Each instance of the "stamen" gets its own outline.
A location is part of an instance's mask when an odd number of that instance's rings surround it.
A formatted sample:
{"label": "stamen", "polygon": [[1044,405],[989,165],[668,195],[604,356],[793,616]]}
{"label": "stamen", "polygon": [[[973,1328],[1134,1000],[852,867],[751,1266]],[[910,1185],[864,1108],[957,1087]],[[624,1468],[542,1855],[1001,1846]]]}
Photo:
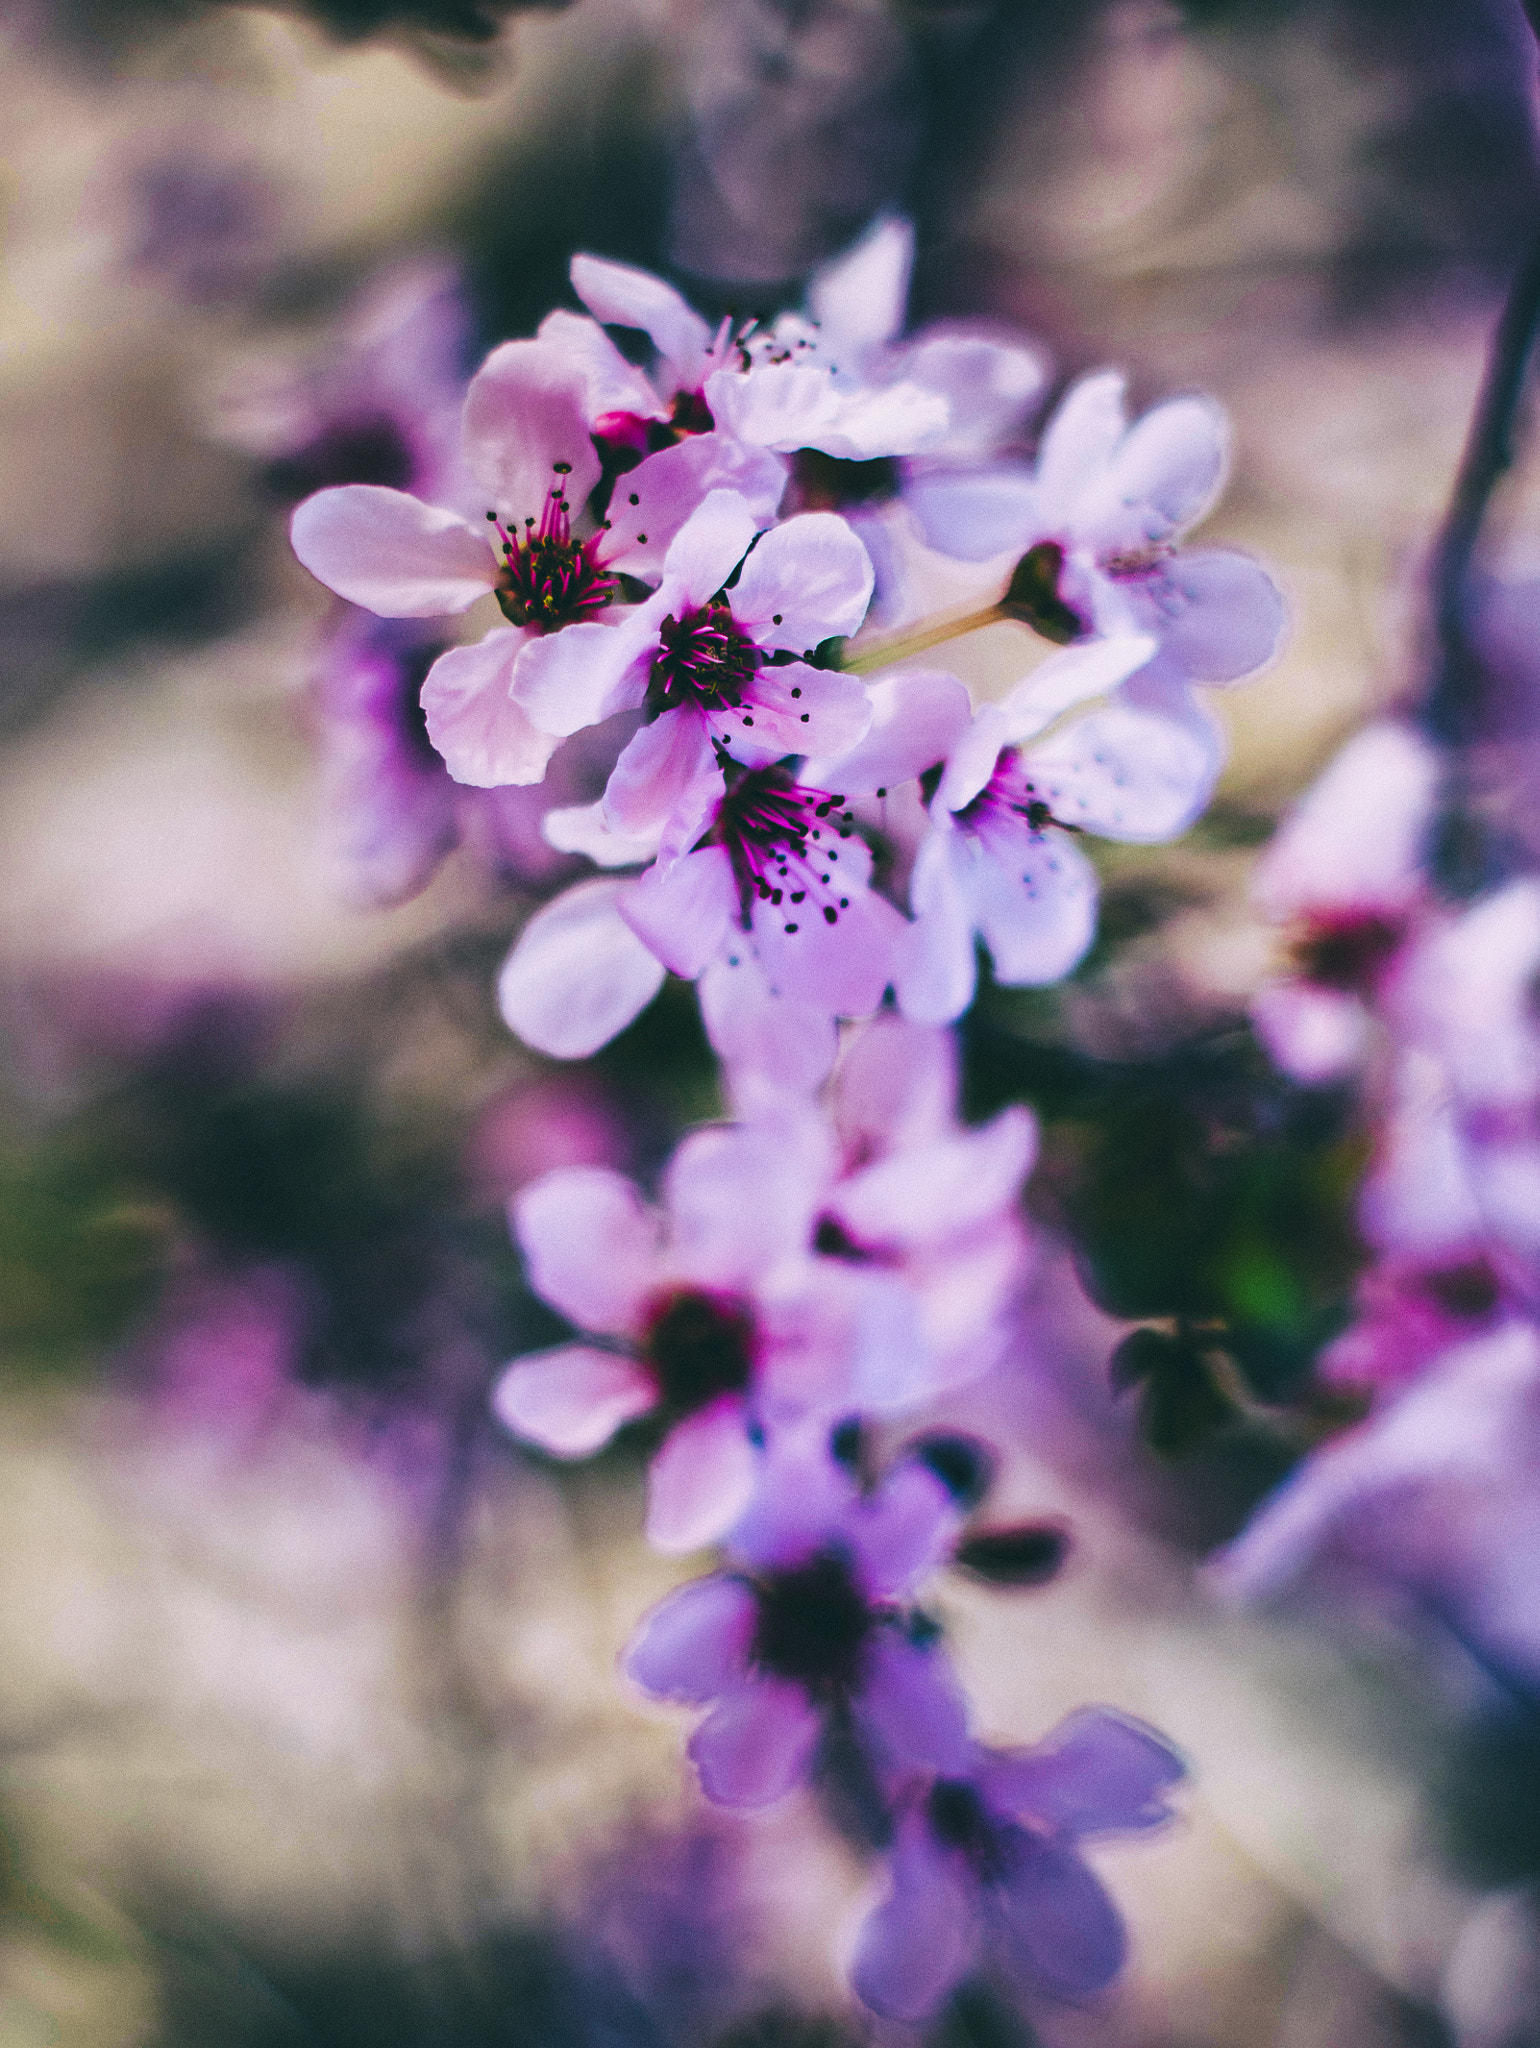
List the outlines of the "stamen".
{"label": "stamen", "polygon": [[545,497],[538,525],[532,515],[524,519],[525,534],[516,540],[491,511],[487,516],[500,536],[504,565],[495,593],[500,608],[510,623],[546,632],[590,617],[612,602],[620,589],[619,580],[602,566],[597,557],[598,540],[573,541],[565,481],[573,465],[560,460],[552,466],[557,480]]}
{"label": "stamen", "polygon": [[[833,894],[825,864],[838,861],[837,848],[821,843],[825,826],[841,841],[854,835],[854,815],[843,808],[844,796],[798,785],[784,767],[741,770],[724,755],[718,755],[729,784],[712,835],[728,852],[738,886],[742,927],[749,930],[756,903],[778,910],[786,897],[789,909],[810,900],[831,927],[850,906],[849,893]],[[782,931],[793,936],[801,929],[800,918],[785,921]]]}

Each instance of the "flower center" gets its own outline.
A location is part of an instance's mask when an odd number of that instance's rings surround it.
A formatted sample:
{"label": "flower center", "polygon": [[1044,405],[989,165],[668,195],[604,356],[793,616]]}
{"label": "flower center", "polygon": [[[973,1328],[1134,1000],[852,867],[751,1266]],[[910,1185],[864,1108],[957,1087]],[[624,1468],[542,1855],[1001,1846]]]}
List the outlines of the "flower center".
{"label": "flower center", "polygon": [[663,622],[648,687],[648,703],[655,714],[685,705],[695,705],[707,712],[739,708],[762,660],[760,650],[735,622],[728,602],[718,599],[676,618],[670,614]]}
{"label": "flower center", "polygon": [[675,1415],[691,1414],[725,1393],[743,1391],[751,1381],[755,1351],[755,1320],[749,1305],[739,1297],[680,1289],[662,1299],[652,1311],[641,1346],[642,1356],[657,1380],[663,1405]]}
{"label": "flower center", "polygon": [[975,1787],[967,1781],[940,1779],[933,1784],[926,1801],[926,1817],[934,1837],[945,1847],[961,1852],[980,1881],[988,1884],[1004,1875],[1007,1860],[1000,1830],[989,1814]]}
{"label": "flower center", "polygon": [[851,1690],[858,1680],[863,1650],[877,1617],[853,1578],[848,1561],[835,1551],[826,1551],[800,1566],[771,1574],[759,1585],[757,1623],[751,1651],[752,1661],[763,1670],[823,1693]]}
{"label": "flower center", "polygon": [[547,632],[589,617],[612,602],[619,588],[618,579],[602,568],[597,559],[597,541],[573,541],[565,480],[572,465],[560,461],[553,467],[558,480],[547,494],[539,522],[528,516],[523,536],[510,535],[492,511],[486,515],[500,535],[504,565],[494,594],[505,617],[513,624]]}
{"label": "flower center", "polygon": [[1323,987],[1363,995],[1371,995],[1380,974],[1401,943],[1405,931],[1399,921],[1376,914],[1348,912],[1312,917],[1291,944],[1290,953],[1297,974]]}
{"label": "flower center", "polygon": [[1051,806],[1028,775],[1019,751],[1012,747],[1001,750],[987,785],[955,816],[957,824],[985,838],[1002,826],[1014,834],[1021,829],[1014,821],[1020,819],[1033,837],[1040,837],[1049,825],[1074,832],[1081,829],[1056,818]]}
{"label": "flower center", "polygon": [[796,934],[805,920],[817,916],[834,926],[851,901],[837,876],[840,842],[852,838],[855,824],[840,795],[798,785],[783,767],[741,771],[723,756],[728,785],[713,834],[728,852],[738,884],[742,926],[749,929],[756,901],[783,912],[785,933]]}

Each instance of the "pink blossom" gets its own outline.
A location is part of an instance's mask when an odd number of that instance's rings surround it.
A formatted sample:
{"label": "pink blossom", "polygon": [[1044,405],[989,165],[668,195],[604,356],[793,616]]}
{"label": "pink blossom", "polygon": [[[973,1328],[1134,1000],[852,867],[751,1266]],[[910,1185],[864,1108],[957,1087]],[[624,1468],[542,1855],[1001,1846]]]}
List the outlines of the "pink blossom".
{"label": "pink blossom", "polygon": [[[1075,842],[1084,833],[1139,843],[1174,837],[1186,829],[1206,801],[1223,755],[1218,731],[1183,683],[1150,658],[1154,643],[1146,636],[1126,636],[1068,649],[1050,659],[1000,702],[970,716],[959,685],[953,724],[911,876],[912,936],[895,981],[904,1013],[922,1022],[944,1022],[961,1014],[972,1000],[976,974],[975,933],[989,948],[996,980],[1011,986],[1058,981],[1082,958],[1095,932],[1096,873]],[[1112,701],[1055,725],[1065,711],[1108,691]]]}
{"label": "pink blossom", "polygon": [[[811,447],[840,459],[863,460],[907,454],[940,438],[949,422],[948,400],[937,390],[905,379],[870,385],[853,362],[837,360],[819,347],[816,331],[792,315],[769,327],[722,324],[714,333],[672,287],[647,272],[583,255],[572,264],[573,287],[598,321],[646,331],[658,355],[651,379],[632,369],[599,331],[581,346],[608,399],[606,422],[611,434],[634,433],[631,422],[713,427],[747,448],[787,453]],[[576,341],[574,316],[557,314],[543,324],[542,334]]]}
{"label": "pink blossom", "polygon": [[1282,597],[1266,569],[1249,557],[1227,548],[1178,552],[1179,539],[1208,513],[1222,488],[1228,463],[1228,428],[1219,406],[1195,393],[1164,401],[1130,427],[1125,410],[1126,379],[1106,369],[1081,379],[1066,394],[1043,434],[1035,464],[1007,462],[929,471],[912,479],[905,492],[932,547],[962,559],[982,562],[1003,553],[1031,558],[1033,601],[1050,638],[1090,634],[1152,634],[1174,673],[1203,684],[1229,683],[1252,674],[1275,654],[1286,621]]}
{"label": "pink blossom", "polygon": [[1429,916],[1432,905],[1425,869],[1426,842],[1432,826],[1439,764],[1431,745],[1407,725],[1385,721],[1368,726],[1348,743],[1283,823],[1258,865],[1252,891],[1263,912],[1284,928],[1291,973],[1263,989],[1251,1006],[1254,1021],[1274,1060],[1295,1078],[1308,1083],[1331,1080],[1358,1065],[1369,1049],[1372,1006],[1410,937]]}
{"label": "pink blossom", "polygon": [[784,1451],[768,1459],[764,1484],[728,1546],[734,1569],[685,1585],[646,1616],[623,1659],[631,1679],[651,1697],[711,1708],[690,1739],[689,1750],[707,1798],[727,1807],[764,1807],[787,1795],[809,1772],[830,1717],[847,1721],[880,1771],[962,1770],[967,1756],[965,1704],[930,1629],[912,1629],[906,1603],[950,1549],[958,1527],[957,1507],[940,1479],[916,1459],[897,1465],[870,1497],[826,1458]]}
{"label": "pink blossom", "polygon": [[643,1201],[633,1184],[607,1169],[583,1168],[548,1173],[517,1196],[511,1215],[534,1290],[599,1342],[577,1342],[513,1362],[495,1389],[494,1406],[507,1427],[559,1457],[587,1456],[625,1422],[657,1410],[670,1427],[649,1475],[648,1535],[661,1549],[685,1551],[720,1536],[744,1511],[756,1481],[758,1432],[789,1419],[840,1411],[889,1373],[901,1383],[912,1377],[904,1352],[910,1332],[895,1323],[887,1301],[851,1284],[845,1274],[806,1255],[810,1229],[805,1188],[774,1131],[715,1126],[694,1133],[676,1150],[665,1177],[661,1213]]}
{"label": "pink blossom", "polygon": [[913,2021],[929,2016],[970,1968],[985,1943],[1028,1986],[1071,1998],[1101,1991],[1117,1976],[1127,1955],[1127,1937],[1115,1906],[1078,1851],[1086,1837],[1147,1831],[1171,1819],[1167,1793],[1187,1775],[1179,1754],[1152,1729],[1105,1708],[1083,1708],[1072,1714],[1036,1748],[1007,1751],[972,1750],[966,1768],[911,1785],[901,1804],[894,1843],[888,1854],[889,1890],[860,1928],[852,1970],[853,1986],[867,2006],[889,2018]]}

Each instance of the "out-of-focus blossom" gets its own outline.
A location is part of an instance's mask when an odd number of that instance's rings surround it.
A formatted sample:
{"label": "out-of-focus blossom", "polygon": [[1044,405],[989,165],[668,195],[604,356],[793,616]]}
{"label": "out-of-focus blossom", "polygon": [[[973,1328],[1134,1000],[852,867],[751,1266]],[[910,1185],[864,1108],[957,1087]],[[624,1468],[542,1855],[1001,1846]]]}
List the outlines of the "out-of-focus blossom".
{"label": "out-of-focus blossom", "polygon": [[[1067,649],[1045,663],[998,704],[987,705],[968,719],[965,693],[957,689],[955,730],[945,746],[911,880],[913,938],[896,981],[902,1008],[919,1021],[942,1022],[957,1017],[972,1000],[976,975],[975,933],[988,945],[997,981],[1011,986],[1060,980],[1080,960],[1094,936],[1097,898],[1095,871],[1073,840],[1084,833],[1141,844],[1176,837],[1188,827],[1207,801],[1222,759],[1221,739],[1211,717],[1151,659],[1155,645],[1147,636],[1129,635]],[[1055,721],[1084,700],[1108,693],[1112,701],[1055,727]]]}
{"label": "out-of-focus blossom", "polygon": [[965,560],[984,561],[1008,551],[1019,559],[1009,595],[1016,611],[1052,639],[1067,642],[1084,634],[1152,634],[1173,674],[1208,685],[1234,682],[1254,673],[1274,655],[1286,624],[1282,597],[1267,570],[1249,557],[1231,549],[1178,550],[1180,539],[1210,511],[1223,486],[1228,458],[1226,421],[1217,404],[1196,394],[1163,401],[1130,427],[1124,406],[1126,380],[1119,371],[1101,371],[1080,380],[1066,395],[1043,434],[1035,465],[1005,462],[946,470],[937,464],[916,475],[905,492],[931,546]]}
{"label": "out-of-focus blossom", "polygon": [[1513,1312],[1514,1305],[1497,1264],[1474,1245],[1463,1258],[1458,1252],[1438,1262],[1390,1256],[1369,1267],[1356,1287],[1354,1321],[1319,1354],[1316,1371],[1326,1381],[1351,1390],[1368,1390],[1378,1397],[1398,1395],[1449,1350],[1495,1326]]}
{"label": "out-of-focus blossom", "polygon": [[1439,770],[1434,748],[1408,725],[1386,721],[1371,725],[1349,742],[1283,824],[1257,867],[1253,891],[1260,908],[1284,930],[1292,973],[1262,989],[1251,1007],[1254,1021],[1275,1062],[1295,1078],[1308,1083],[1328,1081],[1350,1071],[1366,1054],[1376,996],[1413,932],[1433,909],[1425,865]]}
{"label": "out-of-focus blossom", "polygon": [[559,1457],[593,1453],[624,1423],[657,1410],[670,1429],[649,1473],[648,1535],[661,1549],[686,1551],[722,1535],[743,1511],[755,1486],[761,1430],[778,1422],[857,1407],[892,1408],[915,1399],[911,1332],[884,1295],[865,1288],[832,1262],[810,1258],[807,1192],[787,1147],[771,1129],[717,1127],[695,1132],[676,1150],[665,1178],[662,1214],[643,1201],[630,1181],[601,1168],[549,1173],[517,1197],[512,1216],[534,1291],[607,1345],[576,1343],[513,1362],[499,1383],[493,1405],[507,1427]]}
{"label": "out-of-focus blossom", "polygon": [[806,447],[843,460],[866,461],[909,454],[940,439],[949,424],[949,403],[941,391],[904,378],[869,381],[858,364],[836,361],[804,323],[736,328],[727,320],[714,332],[673,288],[645,271],[583,255],[572,263],[573,286],[599,322],[645,331],[658,354],[652,379],[630,366],[602,333],[569,314],[555,313],[541,326],[541,336],[586,359],[596,402],[604,408],[595,428],[600,437],[623,441],[653,423],[722,433],[749,448],[789,454]]}
{"label": "out-of-focus blossom", "polygon": [[918,1459],[896,1465],[872,1495],[860,1496],[848,1475],[823,1457],[787,1451],[767,1459],[765,1483],[728,1545],[733,1569],[687,1584],[647,1616],[625,1655],[626,1672],[651,1697],[710,1708],[688,1747],[706,1796],[720,1805],[748,1808],[773,1804],[808,1776],[824,1729],[835,1719],[852,1730],[879,1771],[963,1771],[968,1756],[965,1704],[930,1628],[915,1628],[905,1605],[949,1550],[957,1532],[957,1507],[945,1485]]}
{"label": "out-of-focus blossom", "polygon": [[1107,1709],[1080,1709],[1035,1748],[1009,1751],[972,1750],[966,1769],[913,1786],[902,1803],[889,1860],[890,1890],[860,1929],[852,1971],[854,1988],[866,2004],[886,2017],[914,2021],[932,2013],[986,1947],[1026,1985],[1071,1998],[1103,1990],[1123,1968],[1128,1942],[1118,1910],[1079,1852],[1080,1841],[1104,1835],[1144,1832],[1171,1818],[1167,1795],[1187,1774],[1178,1753],[1151,1729]]}

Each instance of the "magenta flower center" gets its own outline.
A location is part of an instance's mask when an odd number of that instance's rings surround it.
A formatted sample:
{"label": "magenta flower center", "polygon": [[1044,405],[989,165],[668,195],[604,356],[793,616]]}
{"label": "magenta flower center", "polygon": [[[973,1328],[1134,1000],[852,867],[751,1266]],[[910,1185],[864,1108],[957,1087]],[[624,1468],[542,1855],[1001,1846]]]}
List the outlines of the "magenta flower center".
{"label": "magenta flower center", "polygon": [[755,1665],[769,1674],[801,1684],[812,1693],[849,1692],[859,1680],[864,1649],[878,1618],[856,1582],[846,1557],[830,1549],[801,1565],[767,1575],[758,1585],[758,1615],[750,1656]]}
{"label": "magenta flower center", "polygon": [[932,1833],[939,1843],[962,1854],[980,1883],[998,1882],[1006,1873],[1008,1858],[1002,1829],[989,1813],[975,1787],[966,1780],[939,1779],[933,1785],[926,1800],[926,1817]]}
{"label": "magenta flower center", "polygon": [[573,541],[570,528],[570,507],[565,494],[570,464],[556,463],[557,482],[547,494],[538,525],[533,517],[526,518],[522,537],[508,532],[490,511],[487,516],[499,533],[504,564],[494,593],[504,615],[512,624],[547,632],[591,616],[612,602],[619,588],[618,580],[597,562],[597,541]]}
{"label": "magenta flower center", "polygon": [[1313,917],[1295,938],[1290,949],[1297,974],[1321,986],[1345,992],[1371,996],[1380,975],[1402,941],[1404,929],[1400,921],[1377,914],[1348,912]]}
{"label": "magenta flower center", "polygon": [[676,618],[671,614],[663,621],[649,682],[648,701],[654,714],[692,704],[706,713],[740,708],[762,662],[761,651],[734,621],[728,602],[718,599]]}
{"label": "magenta flower center", "polygon": [[696,1412],[724,1394],[742,1392],[751,1382],[756,1348],[756,1328],[752,1307],[738,1296],[678,1289],[653,1306],[641,1344],[641,1355],[657,1380],[661,1404],[675,1416]]}
{"label": "magenta flower center", "polygon": [[[955,816],[958,825],[987,841],[1003,833],[1011,839],[1018,838],[1023,825],[1032,836],[1040,837],[1048,826],[1062,824],[1028,773],[1017,748],[1006,748],[1001,751],[987,785]],[[1062,826],[1067,830],[1079,829],[1072,826]]]}
{"label": "magenta flower center", "polygon": [[713,834],[728,853],[738,885],[743,928],[749,929],[756,902],[782,914],[784,932],[793,935],[814,917],[834,926],[851,901],[839,867],[840,845],[854,836],[853,815],[841,809],[843,796],[797,785],[784,767],[735,772],[728,763],[729,783]]}

